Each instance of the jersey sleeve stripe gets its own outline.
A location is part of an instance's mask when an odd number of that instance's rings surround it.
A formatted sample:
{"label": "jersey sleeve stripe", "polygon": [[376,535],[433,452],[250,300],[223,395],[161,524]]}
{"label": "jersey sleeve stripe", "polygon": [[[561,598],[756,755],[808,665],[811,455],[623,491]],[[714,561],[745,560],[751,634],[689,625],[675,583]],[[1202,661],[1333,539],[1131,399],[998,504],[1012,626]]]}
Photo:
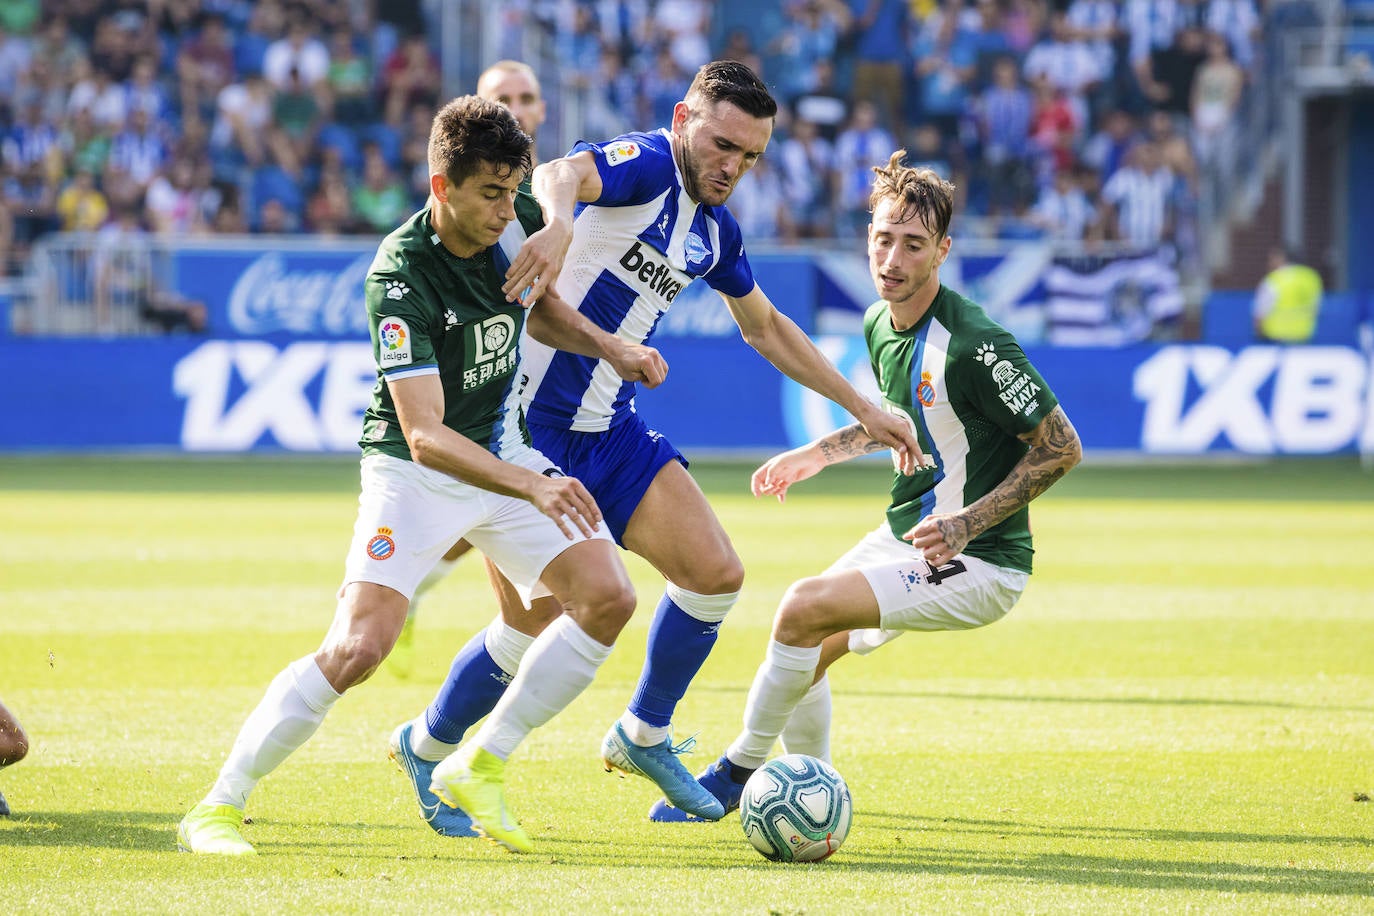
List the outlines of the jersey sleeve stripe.
{"label": "jersey sleeve stripe", "polygon": [[382,376],[389,380],[393,380],[426,375],[439,375],[438,365],[433,364],[417,366],[409,366],[391,370],[382,370]]}

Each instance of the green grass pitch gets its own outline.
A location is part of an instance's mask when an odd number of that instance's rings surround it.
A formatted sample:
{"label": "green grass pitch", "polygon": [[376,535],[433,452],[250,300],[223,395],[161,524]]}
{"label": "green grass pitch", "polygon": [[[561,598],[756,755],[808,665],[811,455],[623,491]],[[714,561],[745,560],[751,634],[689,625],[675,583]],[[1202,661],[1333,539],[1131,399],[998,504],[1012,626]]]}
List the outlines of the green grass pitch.
{"label": "green grass pitch", "polygon": [[[746,843],[733,816],[716,825],[653,826],[644,815],[656,796],[650,783],[602,773],[597,743],[626,701],[642,661],[647,620],[662,586],[645,563],[630,560],[642,606],[597,681],[573,706],[525,743],[509,768],[510,803],[538,844],[535,854],[517,857],[485,843],[438,838],[417,817],[405,782],[384,757],[389,730],[428,703],[455,650],[494,613],[479,563],[466,561],[423,607],[415,676],[402,681],[384,670],[338,704],[314,739],[258,787],[245,833],[261,854],[248,862],[177,854],[175,822],[206,791],[240,724],[277,670],[316,647],[329,620],[356,504],[356,463],[347,460],[68,458],[0,458],[0,514],[7,532],[0,560],[0,695],[31,732],[31,756],[0,776],[15,816],[0,822],[0,911],[18,913],[128,912],[835,913],[1374,913],[1374,667],[1374,477],[1347,460],[1254,465],[1079,468],[1035,505],[1036,576],[1010,617],[981,631],[906,636],[867,659],[848,658],[835,667],[835,764],[851,785],[857,811],[847,844],[830,862],[797,867],[767,863]],[[746,591],[676,719],[680,735],[698,733],[697,771],[733,738],[776,602],[790,580],[821,570],[880,518],[887,474],[880,463],[833,469],[796,489],[783,506],[747,495],[749,466],[701,463],[695,468],[747,565]]]}

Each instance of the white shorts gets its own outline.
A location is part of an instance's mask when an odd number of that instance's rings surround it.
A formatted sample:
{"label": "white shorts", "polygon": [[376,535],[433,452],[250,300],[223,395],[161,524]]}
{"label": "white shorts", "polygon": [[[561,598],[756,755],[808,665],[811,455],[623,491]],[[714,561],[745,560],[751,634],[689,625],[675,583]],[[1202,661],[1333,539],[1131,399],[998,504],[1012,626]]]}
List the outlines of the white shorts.
{"label": "white shorts", "polygon": [[[390,587],[408,598],[441,556],[463,537],[496,563],[526,602],[549,591],[536,583],[545,566],[565,550],[587,539],[574,528],[574,539],[569,540],[554,522],[525,500],[488,491],[410,461],[383,455],[368,455],[361,460],[361,491],[358,516],[347,558],[343,585],[357,580]],[[510,461],[539,473],[556,466],[535,449],[528,449]],[[612,540],[604,522],[595,531],[593,539]]]}
{"label": "white shorts", "polygon": [[830,566],[827,573],[853,569],[862,573],[875,593],[880,613],[881,628],[852,630],[848,648],[858,654],[866,654],[909,630],[938,631],[975,628],[995,622],[1005,616],[1019,598],[1030,577],[1025,572],[995,565],[961,553],[941,567],[933,568],[911,544],[894,536],[886,521]]}

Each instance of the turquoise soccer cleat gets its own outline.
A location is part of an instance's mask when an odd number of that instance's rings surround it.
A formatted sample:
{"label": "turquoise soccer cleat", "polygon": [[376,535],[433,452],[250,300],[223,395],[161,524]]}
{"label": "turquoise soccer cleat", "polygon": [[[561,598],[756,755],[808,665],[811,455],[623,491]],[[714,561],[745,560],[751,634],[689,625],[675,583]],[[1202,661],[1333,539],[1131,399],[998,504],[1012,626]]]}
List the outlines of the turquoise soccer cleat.
{"label": "turquoise soccer cleat", "polygon": [[448,837],[477,837],[477,831],[473,829],[471,820],[463,811],[443,805],[440,798],[430,790],[433,774],[438,762],[422,760],[412,750],[410,738],[414,723],[408,722],[396,728],[390,739],[388,755],[410,782],[423,819],[438,834]]}
{"label": "turquoise soccer cleat", "polygon": [[615,770],[647,778],[659,786],[671,804],[681,810],[704,820],[715,821],[725,816],[725,806],[696,780],[677,758],[681,755],[687,753],[695,746],[695,738],[689,738],[675,747],[669,738],[651,747],[636,746],[628,737],[618,721],[606,735],[602,744],[603,765],[608,772]]}
{"label": "turquoise soccer cleat", "polygon": [[[744,786],[731,778],[730,763],[723,757],[712,764],[696,777],[697,782],[716,799],[720,802],[727,814],[738,809]],[[660,799],[650,808],[649,817],[650,821],[668,823],[695,822],[704,822],[709,819],[694,815],[672,804],[666,799]]]}

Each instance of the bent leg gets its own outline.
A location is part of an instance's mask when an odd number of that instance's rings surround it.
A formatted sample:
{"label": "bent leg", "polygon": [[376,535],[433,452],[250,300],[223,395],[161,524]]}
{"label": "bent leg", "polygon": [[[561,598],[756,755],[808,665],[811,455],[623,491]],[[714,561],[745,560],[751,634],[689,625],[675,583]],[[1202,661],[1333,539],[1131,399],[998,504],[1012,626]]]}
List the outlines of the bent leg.
{"label": "bent leg", "polygon": [[542,725],[573,701],[590,683],[632,613],[635,600],[633,586],[610,540],[587,540],[569,547],[546,566],[540,577],[566,611],[535,639],[508,688],[472,741],[498,758],[506,759],[530,731]]}
{"label": "bent leg", "polygon": [[866,578],[858,571],[846,570],[794,582],[785,595],[774,620],[773,637],[750,690],[746,706],[743,731],[725,753],[729,761],[739,767],[752,770],[763,764],[798,704],[815,682],[825,638],[855,627],[874,626],[879,622],[878,602]]}

